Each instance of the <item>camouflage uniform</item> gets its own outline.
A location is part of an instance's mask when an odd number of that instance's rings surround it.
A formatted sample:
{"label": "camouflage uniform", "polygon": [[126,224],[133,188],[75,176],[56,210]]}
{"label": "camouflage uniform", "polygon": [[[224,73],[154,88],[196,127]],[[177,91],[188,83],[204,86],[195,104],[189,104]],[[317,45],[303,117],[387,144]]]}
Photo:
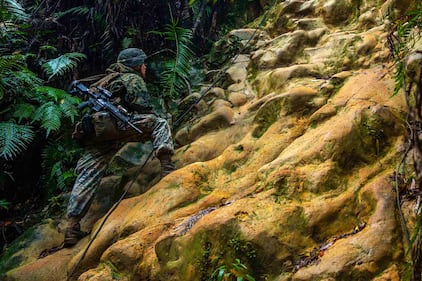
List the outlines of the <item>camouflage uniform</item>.
{"label": "camouflage uniform", "polygon": [[[131,68],[121,63],[117,63],[110,66],[107,76],[95,84],[94,87],[100,85],[113,93],[113,104],[120,105],[131,112],[131,122],[137,126],[144,134],[140,135],[128,126],[118,122],[106,112],[101,112],[93,114],[92,118],[95,129],[95,137],[93,137],[86,142],[86,152],[82,158],[77,163],[76,171],[78,175],[72,190],[68,205],[67,211],[68,217],[83,217],[87,211],[97,188],[106,170],[111,158],[124,143],[130,141],[136,141],[151,140],[156,156],[160,159],[165,156],[169,158],[174,152],[173,142],[169,125],[165,119],[159,117],[154,111],[149,101],[149,97],[145,83],[141,76]],[[109,82],[107,77],[113,77]]]}

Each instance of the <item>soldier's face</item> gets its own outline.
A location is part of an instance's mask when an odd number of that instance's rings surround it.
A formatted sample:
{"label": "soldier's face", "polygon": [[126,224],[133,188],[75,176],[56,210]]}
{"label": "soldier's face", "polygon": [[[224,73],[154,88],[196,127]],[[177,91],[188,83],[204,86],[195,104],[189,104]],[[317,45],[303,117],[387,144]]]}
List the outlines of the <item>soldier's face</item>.
{"label": "soldier's face", "polygon": [[142,64],[140,68],[140,73],[143,79],[144,78],[146,77],[146,71],[147,67],[146,64]]}
{"label": "soldier's face", "polygon": [[141,64],[143,65],[139,65],[132,68],[137,71],[140,75],[141,77],[145,79],[146,77],[146,71],[147,67],[146,64]]}

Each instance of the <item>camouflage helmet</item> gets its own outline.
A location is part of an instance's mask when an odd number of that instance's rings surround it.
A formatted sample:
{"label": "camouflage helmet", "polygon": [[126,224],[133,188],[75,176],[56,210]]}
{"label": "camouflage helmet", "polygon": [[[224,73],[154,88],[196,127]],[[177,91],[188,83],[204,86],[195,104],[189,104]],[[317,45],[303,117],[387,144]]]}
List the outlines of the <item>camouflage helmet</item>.
{"label": "camouflage helmet", "polygon": [[134,67],[143,64],[147,56],[146,55],[143,50],[142,50],[138,48],[129,48],[122,50],[119,54],[117,60],[117,62],[129,67]]}

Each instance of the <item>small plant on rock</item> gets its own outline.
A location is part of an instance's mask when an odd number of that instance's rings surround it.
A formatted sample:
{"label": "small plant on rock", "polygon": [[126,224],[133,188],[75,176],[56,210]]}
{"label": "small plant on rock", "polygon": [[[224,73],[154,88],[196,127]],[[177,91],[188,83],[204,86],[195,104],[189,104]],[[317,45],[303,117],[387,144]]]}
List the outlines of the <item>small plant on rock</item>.
{"label": "small plant on rock", "polygon": [[250,281],[255,281],[255,278],[251,276],[248,272],[248,270],[247,266],[243,264],[240,260],[241,259],[235,259],[235,262],[230,265],[231,266],[223,265],[219,266],[213,273],[210,278],[209,281],[226,281],[230,280],[243,281],[245,280]]}

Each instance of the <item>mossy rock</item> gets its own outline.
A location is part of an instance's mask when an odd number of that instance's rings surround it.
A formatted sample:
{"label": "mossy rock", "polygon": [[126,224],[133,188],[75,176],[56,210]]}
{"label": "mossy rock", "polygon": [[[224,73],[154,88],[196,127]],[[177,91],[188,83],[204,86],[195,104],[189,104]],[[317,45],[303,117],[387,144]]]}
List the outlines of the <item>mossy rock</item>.
{"label": "mossy rock", "polygon": [[322,15],[325,22],[329,24],[340,24],[346,22],[350,17],[350,16],[354,14],[353,11],[353,6],[350,0],[328,0],[330,1],[326,1],[322,8]]}
{"label": "mossy rock", "polygon": [[41,254],[43,250],[49,249],[53,247],[58,246],[63,242],[63,235],[58,232],[57,222],[51,219],[47,219],[44,223],[35,226],[28,229],[7,248],[1,257],[0,262],[0,277],[4,277],[7,271],[9,271],[31,261],[35,260]]}

